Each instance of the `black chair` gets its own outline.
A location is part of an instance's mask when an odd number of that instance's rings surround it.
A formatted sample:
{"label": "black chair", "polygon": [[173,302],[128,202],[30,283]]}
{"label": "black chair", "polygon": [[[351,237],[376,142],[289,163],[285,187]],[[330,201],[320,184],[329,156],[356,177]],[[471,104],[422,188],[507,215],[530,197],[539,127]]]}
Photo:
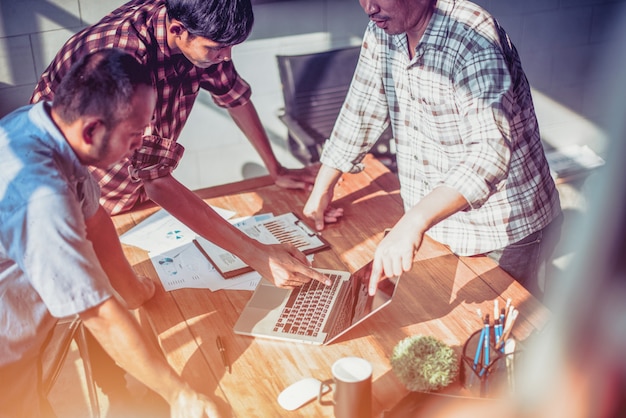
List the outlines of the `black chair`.
{"label": "black chair", "polygon": [[[279,117],[288,129],[288,145],[292,154],[305,165],[319,161],[322,146],[330,134],[347,94],[359,56],[360,46],[336,49],[317,53],[298,55],[278,55],[277,59],[285,107],[279,111]],[[387,129],[378,140],[371,152],[395,172],[395,159],[391,129]]]}

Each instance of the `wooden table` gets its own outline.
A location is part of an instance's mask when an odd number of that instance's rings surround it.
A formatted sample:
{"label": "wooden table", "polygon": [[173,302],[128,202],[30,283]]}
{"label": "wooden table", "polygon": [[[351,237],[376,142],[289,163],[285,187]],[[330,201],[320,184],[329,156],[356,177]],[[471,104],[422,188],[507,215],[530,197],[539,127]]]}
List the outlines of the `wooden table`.
{"label": "wooden table", "polygon": [[[391,371],[389,359],[393,348],[402,338],[418,334],[431,335],[454,347],[459,356],[462,344],[470,334],[482,325],[475,311],[481,307],[484,313],[493,310],[493,300],[498,299],[502,307],[509,297],[521,312],[512,334],[522,341],[534,330],[542,327],[550,317],[547,309],[489,259],[482,257],[457,257],[441,244],[426,237],[411,271],[402,276],[397,295],[390,305],[329,346],[318,346],[261,339],[235,335],[232,330],[240,312],[252,294],[248,291],[184,289],[166,292],[159,286],[153,299],[141,308],[141,317],[147,320],[169,362],[195,389],[228,403],[235,417],[329,417],[333,415],[331,406],[323,406],[314,401],[293,412],[284,411],[275,400],[282,389],[302,378],[312,376],[323,380],[330,377],[330,367],[334,361],[343,356],[360,356],[373,364],[373,413],[377,416],[396,405],[408,392]],[[315,267],[354,271],[370,260],[386,228],[392,227],[403,213],[397,177],[369,155],[365,160],[366,170],[358,174],[345,174],[336,188],[334,205],[344,207],[344,220],[325,229],[322,235],[331,243],[332,249],[318,253],[313,261]],[[300,214],[308,195],[305,191],[288,191],[275,186],[267,176],[202,190],[196,192],[210,204],[237,212],[237,216],[271,212],[278,214],[290,211]],[[120,235],[158,209],[153,205],[145,205],[127,214],[115,216],[114,221]],[[145,251],[125,245],[125,252],[138,273],[147,274],[159,281]],[[230,375],[224,368],[216,344],[217,335],[222,336],[232,368]]]}

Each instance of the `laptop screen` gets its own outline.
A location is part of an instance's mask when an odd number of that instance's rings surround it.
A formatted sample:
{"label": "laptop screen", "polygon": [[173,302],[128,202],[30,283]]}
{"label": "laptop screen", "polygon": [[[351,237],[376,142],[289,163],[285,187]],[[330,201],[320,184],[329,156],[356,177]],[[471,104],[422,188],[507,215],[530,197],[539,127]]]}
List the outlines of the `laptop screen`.
{"label": "laptop screen", "polygon": [[372,265],[372,261],[365,266],[354,273],[346,283],[344,283],[337,300],[334,311],[328,321],[328,334],[327,343],[338,337],[346,331],[365,319],[377,311],[383,306],[390,302],[397,285],[398,277],[386,278],[378,283],[378,288],[375,296],[369,296],[368,291],[369,278],[371,273]]}

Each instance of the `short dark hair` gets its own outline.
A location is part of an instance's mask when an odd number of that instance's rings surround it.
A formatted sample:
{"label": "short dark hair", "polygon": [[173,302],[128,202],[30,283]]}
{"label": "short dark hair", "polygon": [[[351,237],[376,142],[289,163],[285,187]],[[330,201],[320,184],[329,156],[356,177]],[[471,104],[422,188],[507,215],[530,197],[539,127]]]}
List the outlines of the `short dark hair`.
{"label": "short dark hair", "polygon": [[65,122],[70,123],[85,115],[96,116],[102,118],[103,123],[109,128],[117,124],[131,113],[132,97],[139,85],[153,86],[152,75],[133,56],[118,49],[104,49],[82,56],[71,68],[60,83],[53,100],[53,108]]}
{"label": "short dark hair", "polygon": [[250,34],[254,20],[251,0],[166,0],[166,9],[169,18],[179,20],[191,35],[207,38],[214,42],[224,45],[235,45],[243,42]]}

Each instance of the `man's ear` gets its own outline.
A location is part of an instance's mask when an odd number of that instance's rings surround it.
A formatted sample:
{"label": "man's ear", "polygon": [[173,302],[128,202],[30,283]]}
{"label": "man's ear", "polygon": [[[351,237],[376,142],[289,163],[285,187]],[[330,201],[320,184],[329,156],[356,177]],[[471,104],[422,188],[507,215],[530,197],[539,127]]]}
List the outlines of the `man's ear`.
{"label": "man's ear", "polygon": [[180,21],[176,19],[170,19],[168,27],[168,31],[173,35],[178,36],[182,36],[186,29]]}
{"label": "man's ear", "polygon": [[98,129],[103,127],[102,120],[95,118],[88,118],[83,125],[82,132],[83,139],[86,144],[90,145],[94,145],[94,139],[97,133]]}

